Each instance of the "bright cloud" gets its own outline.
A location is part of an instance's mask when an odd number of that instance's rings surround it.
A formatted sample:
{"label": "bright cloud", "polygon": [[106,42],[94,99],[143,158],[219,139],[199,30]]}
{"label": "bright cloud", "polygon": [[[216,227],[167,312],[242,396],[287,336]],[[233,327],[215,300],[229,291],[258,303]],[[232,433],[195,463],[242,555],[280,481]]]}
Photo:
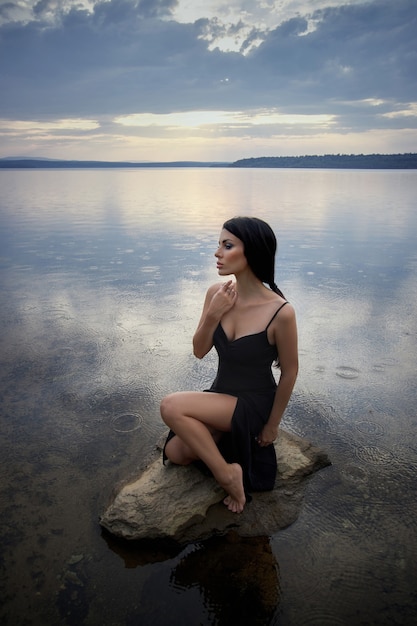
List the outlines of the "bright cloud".
{"label": "bright cloud", "polygon": [[398,118],[403,118],[405,117],[410,118],[414,118],[417,122],[417,102],[411,103],[403,109],[382,114],[383,116],[391,119]]}
{"label": "bright cloud", "polygon": [[47,131],[85,131],[94,130],[100,127],[99,123],[97,121],[85,119],[61,119],[63,120],[47,121],[41,121],[11,120],[13,121],[0,120],[0,132],[5,132],[9,131],[14,132],[39,133]]}
{"label": "bright cloud", "polygon": [[204,0],[179,0],[173,11],[173,15],[179,22],[188,23],[204,18],[208,20],[205,36],[210,43],[211,48],[218,47],[222,50],[227,51],[235,50],[246,53],[261,44],[266,34],[286,21],[301,16],[307,16],[305,28],[299,35],[303,35],[313,31],[316,26],[316,20],[312,17],[312,13],[317,10],[349,4],[363,4],[365,0],[297,0],[283,0],[279,2],[255,2],[251,0],[212,0],[208,2]]}
{"label": "bright cloud", "polygon": [[331,124],[333,116],[327,115],[293,115],[262,111],[251,114],[240,111],[239,112],[217,111],[193,111],[168,114],[135,114],[116,118],[115,122],[125,126],[140,126],[179,127],[197,127],[217,125],[228,126],[246,126],[273,125],[300,125],[327,126]]}

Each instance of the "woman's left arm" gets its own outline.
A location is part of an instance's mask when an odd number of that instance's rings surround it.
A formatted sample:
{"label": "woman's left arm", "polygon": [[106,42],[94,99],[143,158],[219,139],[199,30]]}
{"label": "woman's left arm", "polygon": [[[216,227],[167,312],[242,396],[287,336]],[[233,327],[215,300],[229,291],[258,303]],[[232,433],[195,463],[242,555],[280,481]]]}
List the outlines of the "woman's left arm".
{"label": "woman's left arm", "polygon": [[287,304],[273,322],[274,337],[277,348],[280,367],[281,372],[270,417],[258,437],[258,445],[265,446],[272,444],[278,435],[278,430],[282,417],[290,399],[298,373],[298,348],[297,329],[295,312],[291,304]]}

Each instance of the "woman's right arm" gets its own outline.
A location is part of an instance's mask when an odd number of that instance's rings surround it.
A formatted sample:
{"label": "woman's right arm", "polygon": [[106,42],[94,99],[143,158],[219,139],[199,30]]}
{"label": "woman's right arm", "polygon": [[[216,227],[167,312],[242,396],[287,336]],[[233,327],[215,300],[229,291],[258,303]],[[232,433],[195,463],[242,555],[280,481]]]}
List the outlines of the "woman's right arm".
{"label": "woman's right arm", "polygon": [[200,359],[204,357],[211,349],[213,345],[213,335],[223,315],[234,305],[237,295],[233,289],[231,294],[227,291],[233,285],[231,280],[224,284],[216,284],[211,286],[208,290],[205,299],[202,314],[195,333],[193,337],[193,351],[195,356]]}

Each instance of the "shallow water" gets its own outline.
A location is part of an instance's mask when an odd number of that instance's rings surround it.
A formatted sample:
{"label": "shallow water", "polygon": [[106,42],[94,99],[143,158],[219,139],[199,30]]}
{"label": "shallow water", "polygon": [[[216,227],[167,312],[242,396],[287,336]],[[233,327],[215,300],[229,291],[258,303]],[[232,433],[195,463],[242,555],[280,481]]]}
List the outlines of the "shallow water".
{"label": "shallow water", "polygon": [[[146,169],[115,171],[1,171],[1,349],[0,353],[1,447],[0,503],[2,581],[0,618],[3,624],[161,625],[250,623],[268,625],[413,624],[416,612],[417,505],[415,482],[417,459],[415,400],[417,261],[416,172],[408,171]],[[180,553],[168,544],[125,548],[102,534],[97,519],[109,502],[114,486],[137,474],[165,429],[159,419],[159,399],[171,390],[206,388],[215,374],[216,362],[213,354],[198,362],[191,354],[191,340],[207,286],[218,279],[213,256],[222,222],[237,213],[264,217],[278,233],[277,282],[297,310],[300,338],[300,376],[282,427],[314,442],[329,453],[333,465],[309,479],[300,516],[295,524],[271,537],[241,541],[232,536],[186,547]]]}

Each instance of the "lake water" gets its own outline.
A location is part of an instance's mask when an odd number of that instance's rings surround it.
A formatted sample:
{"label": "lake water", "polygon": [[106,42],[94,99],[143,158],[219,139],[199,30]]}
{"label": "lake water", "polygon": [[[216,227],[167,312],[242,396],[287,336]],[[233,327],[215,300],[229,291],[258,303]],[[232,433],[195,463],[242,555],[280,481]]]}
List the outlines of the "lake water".
{"label": "lake water", "polygon": [[[1,447],[1,624],[14,625],[163,626],[248,624],[306,626],[373,624],[414,625],[417,608],[416,390],[417,320],[417,171],[201,169],[21,171],[0,171],[1,247],[1,349],[0,353]],[[310,478],[298,521],[271,537],[242,541],[215,539],[172,552],[169,546],[126,549],[103,535],[97,520],[110,501],[114,486],[137,474],[165,428],[159,418],[160,397],[174,390],[207,388],[215,373],[216,361],[212,353],[200,362],[192,356],[191,339],[208,285],[218,280],[213,256],[223,220],[237,214],[257,215],[270,223],[278,235],[277,282],[297,311],[300,341],[300,375],[282,427],[306,438],[328,452],[333,464]]]}

